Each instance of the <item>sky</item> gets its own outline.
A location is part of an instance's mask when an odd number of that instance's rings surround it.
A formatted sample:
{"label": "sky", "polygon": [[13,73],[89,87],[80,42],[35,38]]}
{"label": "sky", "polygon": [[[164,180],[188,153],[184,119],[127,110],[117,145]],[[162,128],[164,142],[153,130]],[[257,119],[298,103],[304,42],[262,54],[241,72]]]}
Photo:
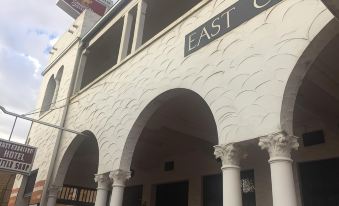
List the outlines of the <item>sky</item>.
{"label": "sky", "polygon": [[[56,0],[24,0],[19,2],[13,1],[2,1],[0,9],[0,104],[10,111],[20,114],[26,113],[36,109],[36,101],[39,90],[42,77],[40,72],[45,68],[50,49],[60,35],[66,31],[73,21],[73,19],[56,6]],[[4,139],[8,139],[10,133],[14,118],[10,118],[0,111],[0,138]],[[25,121],[18,121],[18,124],[14,131],[13,140],[23,142],[26,137],[29,123]]]}

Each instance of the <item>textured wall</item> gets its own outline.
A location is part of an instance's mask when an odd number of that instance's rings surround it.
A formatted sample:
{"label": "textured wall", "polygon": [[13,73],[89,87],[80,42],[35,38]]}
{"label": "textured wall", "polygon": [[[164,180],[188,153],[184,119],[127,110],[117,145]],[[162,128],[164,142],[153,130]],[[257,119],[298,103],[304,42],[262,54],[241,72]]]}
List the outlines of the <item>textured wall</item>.
{"label": "textured wall", "polygon": [[100,166],[99,171],[107,171],[119,167],[125,141],[136,119],[149,102],[160,94],[172,88],[186,88],[194,91],[202,96],[211,108],[217,124],[220,143],[239,141],[256,137],[280,130],[280,114],[283,94],[286,82],[296,62],[310,42],[333,17],[319,0],[286,0],[249,21],[186,58],[183,57],[184,45],[184,35],[230,5],[230,1],[212,1],[133,57],[128,61],[103,77],[100,81],[85,90],[73,100],[67,120],[67,125],[80,131],[89,130],[93,132],[98,139],[100,150]]}
{"label": "textured wall", "polygon": [[[127,137],[139,115],[152,100],[164,92],[174,88],[184,88],[194,91],[204,98],[214,115],[218,131],[220,143],[235,142],[253,138],[281,130],[280,113],[285,86],[291,72],[299,58],[310,42],[333,17],[320,0],[286,0],[245,23],[234,30],[211,43],[188,57],[184,57],[184,39],[185,35],[235,2],[224,0],[215,0],[210,2],[138,53],[125,62],[104,75],[94,84],[84,89],[82,93],[73,98],[66,122],[66,126],[79,131],[90,130],[95,134],[98,140],[100,151],[99,173],[109,171],[120,167],[122,152],[132,153],[132,149],[127,146],[131,151],[123,151]],[[35,145],[42,148],[38,154],[42,156],[37,158],[35,166],[46,172],[49,157],[54,140],[52,131],[38,129],[34,136],[39,139]],[[74,137],[71,133],[64,133],[59,153],[58,162]],[[75,52],[66,57],[62,61],[73,62]],[[51,120],[56,121],[60,117],[56,114]]]}

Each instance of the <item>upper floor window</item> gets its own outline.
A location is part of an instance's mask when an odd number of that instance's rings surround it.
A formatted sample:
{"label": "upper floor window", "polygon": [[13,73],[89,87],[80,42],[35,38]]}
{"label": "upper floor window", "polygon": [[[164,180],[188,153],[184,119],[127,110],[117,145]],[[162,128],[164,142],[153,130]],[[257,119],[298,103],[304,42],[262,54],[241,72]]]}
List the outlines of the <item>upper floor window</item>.
{"label": "upper floor window", "polygon": [[145,21],[143,38],[143,42],[147,41],[157,34],[183,15],[200,2],[203,0],[143,0],[147,3],[147,8],[145,16]]}
{"label": "upper floor window", "polygon": [[88,54],[86,54],[86,58],[85,65],[83,69],[82,77],[81,78],[80,89],[86,86],[102,74],[114,66],[117,62],[123,26],[123,19],[120,19],[102,36],[92,45],[88,49]]}
{"label": "upper floor window", "polygon": [[63,67],[61,67],[57,73],[56,76],[52,75],[49,80],[47,85],[44,98],[42,104],[40,112],[40,115],[44,114],[46,111],[50,110],[51,106],[56,103],[56,100],[59,92],[60,84],[63,73]]}
{"label": "upper floor window", "polygon": [[173,22],[182,16],[196,5],[203,0],[142,0],[139,4],[130,9],[127,13],[118,20],[102,35],[94,42],[86,48],[83,54],[77,76],[77,81],[75,91],[80,90],[88,85],[101,75],[124,59],[128,55],[134,52],[139,47],[167,27]]}

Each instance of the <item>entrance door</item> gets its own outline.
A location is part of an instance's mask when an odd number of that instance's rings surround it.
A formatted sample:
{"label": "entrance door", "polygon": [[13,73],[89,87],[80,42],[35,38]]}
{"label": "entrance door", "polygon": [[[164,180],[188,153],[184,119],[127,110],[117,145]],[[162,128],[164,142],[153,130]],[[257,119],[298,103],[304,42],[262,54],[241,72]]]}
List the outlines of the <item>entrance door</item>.
{"label": "entrance door", "polygon": [[141,185],[137,186],[134,186],[126,187],[124,193],[123,202],[123,206],[141,206],[142,204],[142,196],[143,186]]}
{"label": "entrance door", "polygon": [[302,187],[303,203],[304,206],[339,206],[339,159],[331,159],[329,160],[325,160],[303,163],[299,163],[300,170],[300,174]]}
{"label": "entrance door", "polygon": [[184,182],[171,183],[158,185],[156,187],[156,206],[188,206],[188,185],[189,185],[188,181],[184,181]]}

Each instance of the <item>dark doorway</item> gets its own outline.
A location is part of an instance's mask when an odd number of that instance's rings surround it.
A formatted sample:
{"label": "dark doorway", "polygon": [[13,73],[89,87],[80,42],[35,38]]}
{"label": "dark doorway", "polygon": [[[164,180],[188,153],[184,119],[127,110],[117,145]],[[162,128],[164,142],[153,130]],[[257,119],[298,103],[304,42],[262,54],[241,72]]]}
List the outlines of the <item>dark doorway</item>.
{"label": "dark doorway", "polygon": [[123,202],[123,206],[141,206],[142,204],[142,194],[143,186],[141,185],[137,186],[126,187],[124,193]]}
{"label": "dark doorway", "polygon": [[338,206],[339,204],[339,159],[330,159],[328,160],[324,160],[311,162],[301,163],[299,164],[302,189],[303,201],[303,206]]}
{"label": "dark doorway", "polygon": [[[221,173],[216,175],[212,175],[203,177],[203,206],[222,206],[223,204],[223,195],[222,186],[223,182]],[[256,206],[255,192],[254,175],[254,170],[247,170],[245,171],[241,171],[241,178],[242,198],[243,206]]]}
{"label": "dark doorway", "polygon": [[188,181],[184,181],[184,182],[171,183],[158,185],[156,187],[156,206],[188,206],[188,185],[189,185]]}

